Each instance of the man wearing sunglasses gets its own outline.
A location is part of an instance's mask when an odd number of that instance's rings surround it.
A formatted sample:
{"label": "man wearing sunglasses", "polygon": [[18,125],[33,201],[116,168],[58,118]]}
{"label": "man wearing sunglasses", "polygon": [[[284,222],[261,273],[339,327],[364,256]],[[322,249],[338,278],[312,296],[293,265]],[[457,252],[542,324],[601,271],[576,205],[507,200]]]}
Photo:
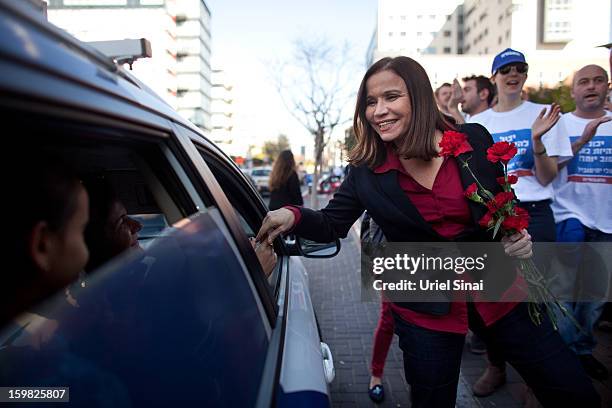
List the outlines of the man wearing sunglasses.
{"label": "man wearing sunglasses", "polygon": [[[550,206],[553,195],[552,181],[557,175],[557,159],[561,157],[568,158],[572,156],[571,145],[567,137],[554,137],[553,132],[546,133],[559,121],[560,109],[555,103],[550,106],[524,101],[520,96],[526,81],[529,67],[522,52],[508,48],[495,56],[492,66],[492,81],[496,87],[499,101],[494,107],[471,117],[468,121],[482,124],[491,134],[495,142],[504,141],[515,143],[519,152],[508,164],[508,172],[518,177],[518,182],[513,187],[521,207],[528,211],[530,218],[529,232],[534,242],[552,242],[556,240],[554,217]],[[485,372],[473,386],[473,393],[478,396],[487,396],[506,382],[505,363],[502,350],[496,350],[494,344],[488,344],[488,355],[490,363]],[[546,263],[539,262],[541,268],[546,268]]]}

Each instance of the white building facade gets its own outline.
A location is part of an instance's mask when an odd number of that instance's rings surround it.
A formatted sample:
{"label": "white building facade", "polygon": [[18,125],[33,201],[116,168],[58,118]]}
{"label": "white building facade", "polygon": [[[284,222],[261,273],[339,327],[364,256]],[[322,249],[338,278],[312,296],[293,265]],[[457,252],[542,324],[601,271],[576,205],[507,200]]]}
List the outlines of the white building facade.
{"label": "white building facade", "polygon": [[[553,86],[566,79],[577,69],[588,64],[598,64],[605,68],[608,64],[608,50],[596,46],[609,42],[612,31],[612,9],[610,0],[591,0],[587,2],[576,0],[468,0],[457,2],[443,1],[437,2],[441,14],[448,12],[445,23],[436,34],[428,37],[431,41],[425,49],[422,42],[418,42],[418,47],[408,43],[385,41],[397,34],[389,35],[392,26],[387,23],[408,13],[407,8],[412,8],[411,14],[422,15],[424,6],[411,1],[379,0],[378,9],[377,47],[371,47],[368,60],[369,64],[385,56],[407,55],[415,58],[424,66],[428,73],[433,86],[472,74],[489,76],[494,55],[508,47],[524,52],[530,67],[527,85],[532,87]],[[415,24],[410,30],[406,24],[404,37],[415,38],[421,28]]]}
{"label": "white building facade", "polygon": [[210,138],[227,152],[232,155],[243,155],[247,150],[234,145],[233,130],[234,103],[233,86],[227,74],[224,70],[215,67],[212,72],[212,77],[211,130]]}
{"label": "white building facade", "polygon": [[176,110],[207,133],[211,131],[211,119],[210,12],[203,0],[48,0],[48,20],[83,41],[98,41],[145,38],[151,42],[153,58],[139,60],[133,64],[133,73],[162,97]]}

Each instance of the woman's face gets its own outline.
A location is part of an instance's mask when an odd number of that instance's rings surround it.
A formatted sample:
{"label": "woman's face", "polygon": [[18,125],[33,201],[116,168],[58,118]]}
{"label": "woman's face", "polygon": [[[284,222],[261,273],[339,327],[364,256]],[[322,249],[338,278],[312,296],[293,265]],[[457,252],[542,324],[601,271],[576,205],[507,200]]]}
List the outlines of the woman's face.
{"label": "woman's face", "polygon": [[407,132],[410,124],[412,110],[409,96],[405,82],[401,77],[392,71],[388,70],[384,70],[372,75],[366,82],[366,119],[385,143],[394,141]]}
{"label": "woman's face", "polygon": [[112,205],[106,227],[106,232],[110,250],[113,256],[131,248],[140,248],[138,241],[138,233],[142,228],[142,224],[128,216],[125,206],[120,201],[115,201]]}
{"label": "woman's face", "polygon": [[509,64],[512,65],[509,72],[505,74],[498,72],[494,75],[494,82],[497,88],[499,96],[500,95],[508,96],[520,94],[526,81],[527,77],[527,72],[521,73],[519,72],[514,64]]}
{"label": "woman's face", "polygon": [[89,205],[87,192],[80,185],[77,195],[75,211],[60,230],[52,233],[48,263],[49,267],[45,272],[49,275],[47,278],[60,284],[65,285],[76,279],[85,266],[87,262],[89,255],[88,249],[84,237],[84,233],[89,217]]}

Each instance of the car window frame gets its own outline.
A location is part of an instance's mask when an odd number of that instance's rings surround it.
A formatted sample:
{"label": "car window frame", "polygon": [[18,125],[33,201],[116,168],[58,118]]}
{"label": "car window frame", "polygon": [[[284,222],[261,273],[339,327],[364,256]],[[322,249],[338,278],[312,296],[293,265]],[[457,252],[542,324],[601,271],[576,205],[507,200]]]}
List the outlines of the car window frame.
{"label": "car window frame", "polygon": [[189,167],[196,191],[210,196],[223,218],[248,270],[255,289],[271,327],[275,326],[278,312],[278,308],[263,271],[248,239],[240,223],[239,218],[229,200],[195,145],[202,146],[218,155],[224,155],[206,139],[199,134],[179,123],[173,123],[173,132],[182,147],[181,153],[185,156],[179,159],[185,166]]}

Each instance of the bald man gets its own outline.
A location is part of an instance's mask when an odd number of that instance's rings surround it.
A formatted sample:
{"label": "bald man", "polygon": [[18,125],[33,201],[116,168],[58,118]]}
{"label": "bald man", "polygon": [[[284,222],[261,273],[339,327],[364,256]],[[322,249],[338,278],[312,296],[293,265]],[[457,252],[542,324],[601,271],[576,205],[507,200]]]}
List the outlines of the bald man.
{"label": "bald man", "polygon": [[[573,79],[571,93],[577,108],[572,112],[562,115],[556,127],[551,130],[553,137],[569,137],[574,157],[559,164],[560,171],[553,183],[555,198],[551,206],[555,219],[558,242],[612,242],[612,213],[609,208],[612,201],[612,124],[612,114],[604,109],[608,88],[608,76],[605,69],[596,65],[588,65],[575,72]],[[608,375],[607,368],[594,358],[592,353],[596,343],[593,334],[593,328],[603,309],[604,301],[579,301],[584,299],[575,299],[576,301],[565,305],[585,331],[580,332],[568,318],[559,319],[559,330],[566,343],[579,357],[586,372],[595,379],[604,380]],[[587,264],[591,257],[572,257],[571,269],[589,271],[594,267]],[[571,282],[572,286],[585,284],[585,282]]]}

